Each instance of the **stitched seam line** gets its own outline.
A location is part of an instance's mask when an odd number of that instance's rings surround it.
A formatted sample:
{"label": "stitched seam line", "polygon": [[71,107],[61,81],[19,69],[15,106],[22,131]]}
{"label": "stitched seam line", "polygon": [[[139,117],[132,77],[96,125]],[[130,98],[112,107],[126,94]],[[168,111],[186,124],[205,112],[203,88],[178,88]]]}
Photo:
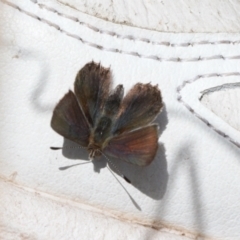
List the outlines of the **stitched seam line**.
{"label": "stitched seam line", "polygon": [[233,144],[239,148],[240,148],[240,143],[231,138],[231,137],[215,127],[207,120],[201,116],[190,106],[183,100],[181,93],[182,90],[185,86],[194,82],[201,79],[215,77],[223,77],[236,76],[240,76],[240,72],[231,72],[229,73],[214,73],[210,74],[198,75],[192,79],[184,81],[178,88],[177,86],[177,100],[185,106],[192,114],[203,122],[210,128],[226,139]]}
{"label": "stitched seam line", "polygon": [[209,45],[230,44],[234,44],[232,45],[240,44],[240,40],[234,41],[227,40],[213,41],[204,41],[180,43],[173,43],[166,41],[153,41],[147,38],[138,38],[132,35],[124,35],[126,36],[117,33],[113,31],[109,31],[101,29],[80,20],[76,17],[63,13],[55,9],[44,4],[40,3],[36,0],[29,0],[32,2],[37,5],[41,8],[43,8],[60,16],[75,22],[79,23],[79,24],[88,28],[94,31],[104,35],[109,35],[116,38],[129,40],[137,42],[137,41],[142,42],[143,42],[154,45],[160,45],[168,47],[188,47],[200,45]]}
{"label": "stitched seam line", "polygon": [[210,60],[235,60],[240,59],[240,55],[233,56],[229,56],[217,55],[206,57],[201,57],[201,56],[193,58],[163,58],[156,55],[147,55],[139,54],[138,52],[130,51],[125,51],[120,49],[114,48],[107,48],[102,46],[85,40],[79,36],[75,34],[73,34],[64,30],[58,25],[50,21],[36,15],[25,10],[14,4],[4,0],[0,0],[1,1],[11,7],[33,18],[54,28],[60,32],[81,42],[84,44],[97,49],[115,53],[119,53],[129,55],[140,58],[153,60],[161,62],[198,62]]}

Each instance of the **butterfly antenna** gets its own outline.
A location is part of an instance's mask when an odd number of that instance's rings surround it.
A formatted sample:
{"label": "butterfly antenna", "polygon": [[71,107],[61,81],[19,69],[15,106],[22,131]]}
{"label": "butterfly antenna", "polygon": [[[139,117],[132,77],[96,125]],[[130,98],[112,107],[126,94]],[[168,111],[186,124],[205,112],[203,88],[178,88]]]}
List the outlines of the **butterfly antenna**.
{"label": "butterfly antenna", "polygon": [[[127,182],[131,184],[131,181],[124,175],[123,175],[116,165],[102,152],[99,150],[103,156],[107,159],[108,163],[108,164],[112,165],[121,177]],[[72,165],[64,167],[58,168],[61,170],[65,170],[76,165],[81,165],[79,164],[75,164],[73,165]],[[86,148],[87,147],[75,146],[65,146],[64,148]],[[64,147],[50,147],[51,150],[57,150],[64,149],[62,148]],[[88,163],[93,161],[93,159],[90,159],[90,161]],[[108,168],[109,170],[111,169],[109,168]]]}
{"label": "butterfly antenna", "polygon": [[[86,149],[88,147],[74,146],[65,146],[64,148],[84,148]],[[64,149],[62,148],[64,147],[50,147],[51,150],[57,150]]]}
{"label": "butterfly antenna", "polygon": [[87,162],[79,163],[75,164],[62,167],[59,167],[59,170],[67,170],[69,168],[79,165],[87,164],[92,162],[93,161],[88,161],[87,159]]}
{"label": "butterfly antenna", "polygon": [[[123,185],[115,175],[111,169],[111,168],[107,166],[108,169],[113,176],[119,183],[127,194],[131,200],[133,204],[134,204],[137,209],[141,211],[141,208],[138,204],[134,199]],[[128,179],[122,175],[125,180],[129,183],[131,183],[129,179]]]}
{"label": "butterfly antenna", "polygon": [[[89,160],[85,160],[88,162],[79,163],[75,164],[62,167],[59,167],[59,170],[67,170],[69,168],[79,165],[88,164],[86,163],[91,163],[92,161],[92,160],[91,158],[89,162]],[[65,146],[64,148],[86,148],[87,147],[75,146]],[[51,150],[57,150],[64,149],[62,148],[64,147],[50,147]]]}
{"label": "butterfly antenna", "polygon": [[[127,182],[131,184],[131,181],[124,175],[123,175],[116,165],[102,152],[101,152],[103,156],[107,159],[108,163],[108,164],[112,165],[121,177]],[[110,170],[109,166],[108,168],[111,172],[112,174],[114,173]]]}

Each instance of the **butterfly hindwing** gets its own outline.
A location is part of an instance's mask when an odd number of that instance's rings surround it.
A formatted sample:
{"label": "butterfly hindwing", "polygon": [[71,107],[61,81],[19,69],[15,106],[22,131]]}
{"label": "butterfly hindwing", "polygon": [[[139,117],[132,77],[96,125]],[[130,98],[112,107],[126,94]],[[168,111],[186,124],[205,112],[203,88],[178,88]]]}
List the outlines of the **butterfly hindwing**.
{"label": "butterfly hindwing", "polygon": [[88,121],[92,127],[96,124],[98,118],[101,113],[109,93],[109,90],[111,82],[111,73],[109,69],[103,67],[99,64],[93,63],[95,62],[90,62],[83,67],[77,74],[74,86],[74,90],[78,101]]}
{"label": "butterfly hindwing", "polygon": [[129,131],[147,125],[152,122],[163,107],[162,99],[160,91],[157,86],[152,86],[151,84],[147,84],[137,83],[127,94],[124,98],[122,102],[121,108],[113,128],[112,132],[114,135]]}
{"label": "butterfly hindwing", "polygon": [[77,143],[84,147],[88,146],[89,137],[90,133],[89,125],[81,109],[73,92],[69,91],[59,102],[55,108],[53,114],[51,122],[51,127],[58,133],[64,137]]}
{"label": "butterfly hindwing", "polygon": [[111,157],[119,158],[127,162],[141,166],[145,166],[150,164],[153,160],[156,154],[158,146],[158,126],[155,124],[145,127],[129,132],[124,133],[116,136],[110,139],[103,151],[107,155]]}

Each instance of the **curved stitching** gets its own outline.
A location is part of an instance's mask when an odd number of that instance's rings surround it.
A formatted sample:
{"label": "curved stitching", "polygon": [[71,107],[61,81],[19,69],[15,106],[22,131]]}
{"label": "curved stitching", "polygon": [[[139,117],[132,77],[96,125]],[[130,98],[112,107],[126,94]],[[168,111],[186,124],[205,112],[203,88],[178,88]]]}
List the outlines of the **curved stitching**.
{"label": "curved stitching", "polygon": [[[4,0],[0,0],[1,1],[11,7],[33,18],[54,28],[60,32],[65,34],[68,36],[80,41],[84,44],[97,49],[106,51],[111,52],[129,55],[145,59],[149,59],[161,62],[165,61],[168,62],[175,62],[179,63],[184,62],[196,62],[212,60],[235,60],[240,59],[240,55],[231,56],[215,55],[207,57],[200,57],[202,56],[191,58],[179,58],[181,57],[173,58],[174,57],[166,58],[160,57],[156,55],[147,55],[139,54],[138,52],[130,51],[126,51],[115,48],[107,48],[105,47],[88,41],[75,34],[73,34],[65,30],[64,30],[58,25],[50,21],[45,19],[25,10],[24,10],[15,4]],[[205,44],[205,41],[202,42]]]}
{"label": "curved stitching", "polygon": [[201,75],[197,75],[197,76],[191,79],[184,81],[181,85],[177,87],[176,92],[177,90],[177,100],[185,106],[194,116],[198,118],[203,122],[210,128],[212,129],[220,135],[239,148],[240,148],[240,143],[231,138],[230,136],[220,130],[215,127],[204,118],[200,115],[189,105],[184,101],[183,100],[181,93],[182,89],[187,85],[192,83],[200,79],[215,77],[223,77],[236,76],[240,76],[240,72],[230,72],[228,73],[214,73]]}
{"label": "curved stitching", "polygon": [[104,30],[96,27],[88,23],[82,21],[77,18],[67,14],[61,12],[55,9],[44,4],[40,3],[36,0],[29,0],[32,2],[37,5],[41,8],[43,8],[60,16],[70,20],[78,23],[81,25],[101,34],[109,35],[120,39],[124,39],[132,41],[136,41],[143,42],[154,45],[160,45],[168,47],[190,47],[200,45],[205,45],[234,44],[232,45],[240,44],[240,40],[234,41],[229,40],[209,41],[204,41],[206,40],[193,42],[177,43],[172,43],[168,41],[153,41],[147,38],[141,38],[135,37],[132,35],[124,35],[126,36],[117,33],[113,31]]}

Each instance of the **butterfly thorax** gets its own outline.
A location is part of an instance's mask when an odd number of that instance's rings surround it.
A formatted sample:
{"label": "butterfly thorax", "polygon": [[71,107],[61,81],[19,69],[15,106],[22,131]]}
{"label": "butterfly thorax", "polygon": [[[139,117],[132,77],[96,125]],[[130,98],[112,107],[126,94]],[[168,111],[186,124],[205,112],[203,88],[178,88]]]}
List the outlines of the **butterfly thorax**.
{"label": "butterfly thorax", "polygon": [[110,137],[111,133],[112,121],[110,117],[106,116],[102,116],[99,120],[96,127],[93,130],[90,135],[88,148],[89,154],[89,158],[92,159],[97,156],[101,156],[101,154],[102,150],[106,143],[106,139]]}

